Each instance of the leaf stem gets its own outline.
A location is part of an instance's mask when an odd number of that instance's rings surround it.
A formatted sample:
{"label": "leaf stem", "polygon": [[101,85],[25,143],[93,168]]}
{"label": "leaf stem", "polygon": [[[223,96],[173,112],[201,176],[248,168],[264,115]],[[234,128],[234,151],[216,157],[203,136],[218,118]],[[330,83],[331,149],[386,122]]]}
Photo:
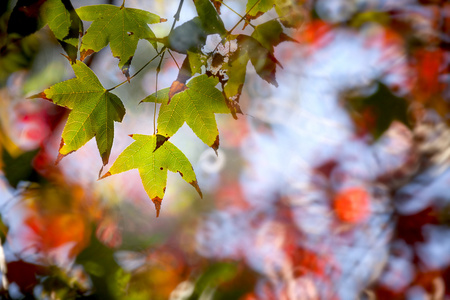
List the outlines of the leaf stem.
{"label": "leaf stem", "polygon": [[[246,17],[244,16],[243,16],[237,12],[232,8],[225,3],[224,2],[223,0],[220,0],[221,4],[228,8],[228,9],[234,13],[242,19]],[[249,22],[248,24],[254,28],[255,28],[255,26]]]}
{"label": "leaf stem", "polygon": [[164,51],[161,56],[161,58],[158,65],[156,69],[156,82],[155,89],[156,87],[155,98],[154,106],[153,123],[153,134],[156,135],[156,112],[158,92],[158,79],[161,68],[161,66],[165,53],[166,48],[165,47],[161,50],[162,52],[164,48]]}
{"label": "leaf stem", "polygon": [[171,51],[169,49],[168,52],[172,58],[176,65],[178,69],[179,71],[180,69],[180,68],[178,64]]}
{"label": "leaf stem", "polygon": [[[244,16],[241,16],[238,14],[241,18],[233,27],[231,30],[227,31],[227,35],[230,35],[235,28],[246,18],[249,13],[261,0],[257,0],[254,5],[246,12]],[[214,52],[215,52],[220,44],[221,43],[225,40],[224,39],[223,37],[222,40],[218,43],[213,51]],[[248,24],[254,28],[256,27],[249,22]],[[223,2],[223,1],[220,2],[225,5]],[[227,6],[226,6],[226,7],[230,8]],[[237,15],[237,12],[236,13]]]}
{"label": "leaf stem", "polygon": [[[227,32],[230,33],[247,17],[249,13],[261,0],[257,0],[259,1],[256,1],[254,5],[246,12],[244,16],[241,17],[241,18],[235,25],[232,29]],[[250,21],[249,24],[251,25]]]}
{"label": "leaf stem", "polygon": [[125,1],[127,0],[123,0],[123,2],[120,8],[121,9],[123,9],[125,5]]}
{"label": "leaf stem", "polygon": [[174,28],[177,21],[179,21],[180,15],[184,0],[180,0],[180,1],[177,11],[174,16],[174,21],[171,28],[170,32],[172,32]]}
{"label": "leaf stem", "polygon": [[[128,79],[130,80],[132,79],[136,76],[147,66],[152,62],[159,56],[160,56],[162,52],[166,50],[164,48],[159,52],[150,60],[145,64],[133,75]],[[126,80],[122,82],[113,87],[106,90],[108,92],[115,89],[120,86],[130,81]]]}

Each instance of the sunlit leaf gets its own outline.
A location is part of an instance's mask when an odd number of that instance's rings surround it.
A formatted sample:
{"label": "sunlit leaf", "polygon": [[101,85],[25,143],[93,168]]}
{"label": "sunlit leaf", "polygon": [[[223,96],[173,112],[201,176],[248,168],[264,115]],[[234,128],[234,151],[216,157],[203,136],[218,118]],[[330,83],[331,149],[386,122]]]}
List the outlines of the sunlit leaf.
{"label": "sunlit leaf", "polygon": [[43,98],[49,100],[58,105],[71,109],[67,123],[63,131],[62,136],[61,147],[59,151],[60,155],[58,161],[64,156],[78,149],[95,136],[100,155],[105,166],[108,162],[114,135],[114,121],[121,122],[125,113],[125,109],[120,99],[115,95],[104,89],[94,72],[81,61],[78,61],[72,66],[77,78],[71,79],[54,85],[43,92],[31,97],[34,98]]}
{"label": "sunlit leaf", "polygon": [[106,5],[99,5],[85,6],[77,9],[77,12],[82,19],[88,21],[93,21],[83,38],[80,50],[82,59],[93,52],[98,52],[109,44],[113,55],[119,59],[119,66],[128,77],[127,71],[135,52],[139,39],[148,39],[156,49],[155,35],[147,24],[152,24],[161,22],[165,20],[154,14],[143,10],[131,8],[120,7],[104,4]]}
{"label": "sunlit leaf", "polygon": [[163,145],[156,149],[157,141],[157,136],[153,135],[151,136],[135,134],[131,137],[136,141],[121,153],[108,172],[101,178],[138,168],[144,188],[148,195],[154,202],[158,217],[160,211],[161,203],[165,193],[167,177],[167,171],[178,172],[185,181],[194,186],[200,195],[202,195],[197,183],[196,177],[190,162],[182,152],[167,140]]}
{"label": "sunlit leaf", "polygon": [[219,81],[215,78],[209,77],[206,75],[201,75],[190,80],[186,85],[187,89],[173,96],[169,104],[168,101],[168,95],[169,89],[160,90],[144,99],[143,102],[155,102],[162,103],[158,117],[158,133],[168,138],[174,135],[182,125],[186,122],[201,140],[213,149],[217,149],[219,145],[219,134],[214,113],[230,113],[222,93],[215,87]]}

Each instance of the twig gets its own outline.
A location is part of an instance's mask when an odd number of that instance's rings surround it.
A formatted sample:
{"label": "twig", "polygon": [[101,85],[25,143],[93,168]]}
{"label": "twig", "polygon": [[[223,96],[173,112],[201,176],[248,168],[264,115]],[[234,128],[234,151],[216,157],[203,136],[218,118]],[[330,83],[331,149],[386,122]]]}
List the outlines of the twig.
{"label": "twig", "polygon": [[[129,80],[133,79],[136,76],[147,66],[154,60],[159,56],[160,56],[163,51],[165,51],[165,48],[164,48],[159,52],[149,61],[142,67],[133,75],[129,78]],[[110,92],[109,91],[113,90],[118,87],[130,81],[126,80],[122,82],[111,88],[106,90],[106,91]]]}

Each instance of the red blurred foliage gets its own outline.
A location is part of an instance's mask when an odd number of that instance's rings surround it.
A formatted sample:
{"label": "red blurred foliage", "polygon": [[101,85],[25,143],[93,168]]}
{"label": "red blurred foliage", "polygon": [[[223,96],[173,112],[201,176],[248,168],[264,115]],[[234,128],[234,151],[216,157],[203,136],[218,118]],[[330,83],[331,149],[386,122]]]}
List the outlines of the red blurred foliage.
{"label": "red blurred foliage", "polygon": [[338,219],[344,222],[354,224],[362,222],[367,219],[370,214],[370,197],[368,193],[364,188],[358,187],[353,187],[341,191],[336,194],[333,203],[335,213]]}
{"label": "red blurred foliage", "polygon": [[122,243],[122,236],[118,224],[118,220],[112,216],[106,215],[99,223],[96,230],[96,236],[102,243],[111,248],[115,248],[119,247]]}
{"label": "red blurred foliage", "polygon": [[32,229],[33,231],[39,238],[40,243],[35,245],[38,251],[45,253],[47,253],[67,243],[74,243],[74,245],[70,252],[70,257],[74,258],[78,254],[87,246],[88,241],[87,234],[88,228],[86,223],[79,215],[72,213],[65,213],[63,214],[54,214],[45,216],[33,215],[29,217],[25,220],[25,225]]}
{"label": "red blurred foliage", "polygon": [[221,185],[216,192],[215,201],[217,209],[223,211],[231,210],[244,211],[248,210],[250,207],[244,196],[239,182],[233,182]]}
{"label": "red blurred foliage", "polygon": [[310,55],[329,44],[333,39],[333,33],[332,35],[333,26],[329,24],[324,21],[318,19],[314,19],[308,23],[304,24],[304,27],[298,31],[294,37],[301,45],[308,45],[308,50],[307,55]]}
{"label": "red blurred foliage", "polygon": [[439,96],[445,88],[445,84],[439,80],[439,76],[443,74],[445,59],[445,54],[444,50],[439,48],[431,49],[428,48],[424,49],[422,48],[415,51],[412,56],[412,68],[415,72],[416,76],[416,80],[413,92],[419,102],[426,103],[431,100],[431,98]]}

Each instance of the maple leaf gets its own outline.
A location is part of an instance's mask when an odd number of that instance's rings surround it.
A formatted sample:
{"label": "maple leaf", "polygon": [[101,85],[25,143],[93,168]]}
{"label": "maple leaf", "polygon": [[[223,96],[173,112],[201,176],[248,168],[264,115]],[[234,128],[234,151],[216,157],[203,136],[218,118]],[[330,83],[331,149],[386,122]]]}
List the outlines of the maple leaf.
{"label": "maple leaf", "polygon": [[93,21],[83,38],[80,50],[81,60],[94,52],[98,52],[109,44],[113,55],[119,59],[119,66],[127,77],[129,77],[128,69],[135,52],[139,39],[146,39],[156,48],[155,36],[153,32],[147,24],[159,23],[165,21],[155,14],[139,9],[120,7],[105,4],[99,5],[85,6],[77,9],[77,12],[82,19],[88,21]]}
{"label": "maple leaf", "polygon": [[155,205],[158,217],[159,215],[161,203],[165,193],[167,177],[167,171],[178,172],[184,180],[193,186],[202,198],[202,194],[197,182],[195,174],[189,161],[183,153],[174,145],[167,140],[163,145],[156,149],[157,140],[164,137],[154,135],[150,136],[146,135],[135,134],[130,136],[136,141],[121,153],[110,169],[101,179],[106,177],[133,169],[138,169],[145,190]]}
{"label": "maple leaf", "polygon": [[29,98],[41,98],[49,100],[60,106],[66,107],[72,110],[62,134],[61,146],[57,162],[63,157],[78,149],[95,136],[98,149],[103,161],[103,166],[108,163],[114,135],[114,121],[121,122],[125,113],[125,109],[120,99],[115,95],[109,92],[103,87],[93,71],[81,61],[77,61],[72,67],[77,78],[72,79],[56,84],[39,94],[35,95]]}
{"label": "maple leaf", "polygon": [[185,90],[174,95],[169,104],[169,88],[161,90],[149,96],[142,100],[144,102],[156,102],[162,104],[159,112],[157,129],[159,134],[167,138],[172,137],[185,122],[186,122],[193,131],[202,141],[217,151],[219,144],[219,134],[215,118],[214,113],[230,113],[222,93],[215,87],[218,83],[218,79],[204,75],[192,78],[187,84]]}
{"label": "maple leaf", "polygon": [[260,77],[270,83],[278,87],[278,84],[275,77],[276,69],[277,64],[281,66],[277,60],[271,52],[261,44],[258,40],[251,36],[243,35],[242,34],[237,36],[237,40],[240,47],[240,51],[243,53],[247,53],[253,66],[254,66],[255,70]]}

